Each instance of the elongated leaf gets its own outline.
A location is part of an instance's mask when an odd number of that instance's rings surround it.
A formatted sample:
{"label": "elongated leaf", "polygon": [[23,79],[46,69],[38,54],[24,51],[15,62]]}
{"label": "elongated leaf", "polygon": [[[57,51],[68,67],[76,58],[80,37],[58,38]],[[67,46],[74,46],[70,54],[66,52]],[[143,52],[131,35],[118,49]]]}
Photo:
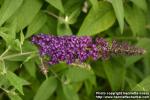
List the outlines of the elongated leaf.
{"label": "elongated leaf", "polygon": [[131,0],[135,5],[144,10],[147,11],[147,5],[146,0]]}
{"label": "elongated leaf", "polygon": [[38,32],[39,32],[42,33],[40,32],[45,33],[49,33],[56,34],[57,32],[57,20],[51,16],[50,15],[47,19],[46,23],[44,24]]}
{"label": "elongated leaf", "polygon": [[78,33],[78,35],[95,35],[95,34],[103,31],[107,29],[112,26],[115,21],[115,16],[112,10],[112,6],[107,2],[99,2],[99,5],[98,10],[91,9],[83,22],[83,24],[82,24],[80,29]]}
{"label": "elongated leaf", "polygon": [[83,85],[83,82],[80,82],[76,83],[71,83],[71,84],[73,88],[76,93],[79,92]]}
{"label": "elongated leaf", "polygon": [[7,66],[7,69],[10,71],[14,72],[18,67],[19,65],[20,67],[20,63],[11,61],[5,61],[5,66]]}
{"label": "elongated leaf", "polygon": [[141,34],[145,32],[145,27],[146,21],[145,16],[141,9],[140,9],[135,6],[132,7],[128,6],[127,6],[125,10],[125,18],[131,29],[134,35],[138,35],[136,34],[141,35],[143,35]]}
{"label": "elongated leaf", "polygon": [[[1,74],[0,77],[0,87],[7,86],[5,87],[9,86],[9,83],[6,77],[6,76]],[[3,70],[4,67],[2,62],[0,62],[0,72],[3,73],[4,69]]]}
{"label": "elongated leaf", "polygon": [[62,100],[60,99],[64,100],[68,100],[67,99],[63,91],[63,89],[62,85],[58,85],[56,92],[57,92],[57,95],[60,95],[56,97],[56,100]]}
{"label": "elongated leaf", "polygon": [[124,13],[123,0],[110,0],[114,9],[117,19],[118,20],[121,32],[122,33],[123,33],[124,23]]}
{"label": "elongated leaf", "polygon": [[136,84],[137,84],[135,80],[131,78],[126,77],[126,80],[131,90]]}
{"label": "elongated leaf", "polygon": [[[14,47],[14,46],[12,46],[12,45],[14,45],[15,42],[14,41],[16,37],[16,27],[17,27],[17,22],[15,18],[11,23],[8,23],[6,24],[6,27],[3,27],[3,29],[0,29],[0,31],[1,32],[0,35],[5,41],[7,43],[7,45],[11,45],[11,46]],[[6,28],[6,29],[5,29]]]}
{"label": "elongated leaf", "polygon": [[52,94],[55,90],[57,86],[57,82],[56,78],[52,77],[50,77],[44,81],[41,85],[36,94],[34,98],[34,100],[48,100],[48,99]]}
{"label": "elongated leaf", "polygon": [[14,86],[21,94],[25,94],[23,92],[23,85],[28,85],[29,83],[16,75],[13,73],[9,71],[8,71],[6,75],[8,76],[6,76],[9,81],[13,87]]}
{"label": "elongated leaf", "polygon": [[98,1],[96,0],[89,0],[91,3],[95,11],[96,10],[98,9]]}
{"label": "elongated leaf", "polygon": [[150,91],[150,76],[149,76],[146,78],[141,82],[135,86],[132,90],[135,91]]}
{"label": "elongated leaf", "polygon": [[44,13],[40,12],[39,12],[31,23],[28,27],[27,33],[26,34],[26,38],[30,37],[31,36],[37,32],[46,22],[47,21],[47,17]]}
{"label": "elongated leaf", "polygon": [[[72,33],[72,32],[68,23],[68,17],[67,15],[64,19],[63,21],[63,19],[59,19],[57,25],[57,34],[60,35],[71,35]],[[60,14],[59,14],[60,16],[62,15]]]}
{"label": "elongated leaf", "polygon": [[66,23],[70,24],[74,24],[76,21],[81,11],[80,8],[75,9],[71,14],[69,14],[68,18],[68,22]]}
{"label": "elongated leaf", "polygon": [[68,22],[66,23],[70,24],[74,24],[76,22],[79,15],[82,9],[82,8],[84,1],[85,0],[69,0],[64,4],[65,14],[67,17],[68,15]]}
{"label": "elongated leaf", "polygon": [[72,32],[69,25],[67,24],[63,24],[65,23],[58,22],[57,27],[57,34],[60,35],[71,35],[72,33]]}
{"label": "elongated leaf", "polygon": [[56,73],[58,73],[66,69],[68,68],[66,67],[68,67],[66,63],[61,63],[54,65],[51,67],[49,68],[52,70]]}
{"label": "elongated leaf", "polygon": [[17,18],[17,32],[21,30],[31,23],[33,19],[36,15],[42,6],[43,2],[40,0],[24,0],[23,4],[17,12],[18,13],[14,13],[16,14],[8,21],[10,22],[15,18]]}
{"label": "elongated leaf", "polygon": [[36,68],[35,61],[33,60],[31,60],[29,61],[24,64],[25,66],[25,68],[32,77],[36,78]]}
{"label": "elongated leaf", "polygon": [[9,61],[25,61],[29,56],[34,54],[36,52],[27,52],[23,53],[25,52],[21,53],[23,54],[14,52],[9,52],[9,55],[4,56],[3,59],[5,59]]}
{"label": "elongated leaf", "polygon": [[117,58],[120,60],[114,59],[111,60],[113,61],[104,61],[103,64],[104,70],[106,74],[107,78],[112,90],[114,91],[115,89],[115,91],[121,89],[123,86],[125,77],[125,73],[124,60],[120,58],[121,59]]}
{"label": "elongated leaf", "polygon": [[143,60],[145,66],[144,69],[144,75],[147,76],[150,74],[150,66],[149,68],[150,64],[150,55],[149,57],[150,53],[150,52],[146,54]]}
{"label": "elongated leaf", "polygon": [[2,5],[4,0],[0,0],[0,7]]}
{"label": "elongated leaf", "polygon": [[10,18],[21,5],[23,0],[4,0],[4,4],[2,6],[0,10],[0,26],[9,18]]}
{"label": "elongated leaf", "polygon": [[87,79],[91,76],[95,74],[90,70],[88,70],[76,67],[71,67],[73,68],[69,68],[65,74],[67,78],[70,82],[76,82],[83,81]]}
{"label": "elongated leaf", "polygon": [[5,33],[0,31],[0,36],[9,44],[11,40],[9,36]]}
{"label": "elongated leaf", "polygon": [[9,96],[10,100],[22,100],[22,98],[16,93],[11,93],[16,91],[13,91],[7,94]]}
{"label": "elongated leaf", "polygon": [[64,13],[64,9],[62,3],[62,1],[60,0],[46,0],[47,2],[59,10],[63,13]]}
{"label": "elongated leaf", "polygon": [[64,94],[67,99],[68,100],[79,100],[79,98],[77,94],[71,85],[67,84],[69,85],[64,85],[62,86]]}
{"label": "elongated leaf", "polygon": [[84,82],[85,86],[86,92],[88,95],[91,94],[93,85],[91,83],[89,80],[87,80]]}
{"label": "elongated leaf", "polygon": [[[140,47],[146,50],[147,51],[146,55],[150,53],[150,47],[148,46],[150,43],[150,39],[142,38],[144,39],[139,39],[139,40],[136,46]],[[126,57],[126,62],[125,66],[127,66],[127,67],[135,63],[140,60],[140,59],[144,57],[144,55],[138,55],[140,56],[136,56]]]}
{"label": "elongated leaf", "polygon": [[96,62],[92,62],[91,67],[92,65],[92,68],[97,76],[104,78],[106,78],[105,72],[103,67],[102,66],[102,62],[98,61]]}
{"label": "elongated leaf", "polygon": [[16,39],[16,35],[17,23],[17,19],[15,18],[12,22],[7,24],[8,32],[7,33],[11,39],[12,41],[10,42],[12,42]]}

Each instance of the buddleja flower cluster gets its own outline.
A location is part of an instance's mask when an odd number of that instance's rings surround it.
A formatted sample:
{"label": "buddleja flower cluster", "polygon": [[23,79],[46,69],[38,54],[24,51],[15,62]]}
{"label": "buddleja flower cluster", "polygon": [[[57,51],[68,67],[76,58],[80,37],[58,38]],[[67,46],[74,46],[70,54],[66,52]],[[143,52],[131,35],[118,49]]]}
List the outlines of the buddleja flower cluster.
{"label": "buddleja flower cluster", "polygon": [[69,64],[73,63],[77,61],[79,62],[83,62],[89,59],[96,60],[100,58],[105,59],[109,58],[110,55],[115,54],[124,54],[130,55],[141,54],[145,51],[143,49],[134,47],[127,44],[124,44],[118,43],[115,41],[112,42],[112,44],[107,42],[105,39],[101,38],[97,38],[94,40],[92,40],[92,37],[88,36],[81,36],[79,37],[74,35],[68,36],[58,36],[42,34],[40,34],[32,36],[32,43],[36,44],[38,46],[40,53],[40,54],[43,58],[45,56],[49,57],[49,59],[48,63],[51,64],[56,64],[62,61],[67,62],[65,63]]}

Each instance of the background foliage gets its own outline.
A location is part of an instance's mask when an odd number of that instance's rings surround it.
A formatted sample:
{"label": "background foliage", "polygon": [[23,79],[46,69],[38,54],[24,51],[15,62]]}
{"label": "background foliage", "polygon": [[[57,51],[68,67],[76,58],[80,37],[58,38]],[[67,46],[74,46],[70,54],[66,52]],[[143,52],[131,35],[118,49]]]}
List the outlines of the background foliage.
{"label": "background foliage", "polygon": [[[13,100],[82,100],[95,100],[95,91],[150,91],[150,37],[150,0],[0,0],[0,100],[8,99]],[[86,62],[86,64],[76,65],[67,65],[63,63],[51,66],[47,66],[43,64],[37,52],[37,48],[29,41],[32,34],[42,33],[58,35],[86,35],[96,37],[103,37],[109,40],[127,41],[131,44],[145,48],[147,51],[145,55],[130,57],[124,57],[120,56],[112,57],[108,60],[105,61],[99,60],[95,62]],[[43,75],[41,69],[48,67],[49,72],[47,76]]]}

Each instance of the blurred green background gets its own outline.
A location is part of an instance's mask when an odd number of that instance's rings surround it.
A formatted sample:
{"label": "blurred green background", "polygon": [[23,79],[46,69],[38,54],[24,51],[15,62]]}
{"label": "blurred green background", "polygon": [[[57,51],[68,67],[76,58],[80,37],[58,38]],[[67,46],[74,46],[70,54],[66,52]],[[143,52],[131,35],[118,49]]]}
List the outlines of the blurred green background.
{"label": "blurred green background", "polygon": [[[0,0],[0,100],[95,100],[95,91],[150,91],[150,0]],[[147,51],[144,55],[128,57],[122,56],[116,56],[112,57],[108,60],[104,61],[100,59],[96,61],[85,62],[85,64],[81,64],[67,65],[63,62],[59,64],[48,66],[42,63],[41,59],[38,54],[38,50],[30,41],[32,35],[39,33],[59,35],[76,35],[80,36],[85,35],[95,37],[103,37],[110,41],[113,40],[126,41],[130,44],[143,48]],[[44,75],[42,72],[48,69],[48,74]]]}

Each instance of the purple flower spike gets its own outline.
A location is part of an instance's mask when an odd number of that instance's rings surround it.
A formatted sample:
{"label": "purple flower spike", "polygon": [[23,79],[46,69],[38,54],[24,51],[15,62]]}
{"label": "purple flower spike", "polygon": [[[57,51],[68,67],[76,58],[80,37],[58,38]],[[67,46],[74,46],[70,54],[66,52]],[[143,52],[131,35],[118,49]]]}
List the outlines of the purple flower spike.
{"label": "purple flower spike", "polygon": [[101,38],[96,38],[96,39],[94,42],[90,36],[83,36],[79,37],[74,35],[70,36],[58,36],[42,34],[40,34],[32,36],[32,43],[36,44],[38,46],[40,54],[43,57],[48,57],[48,63],[51,64],[56,64],[62,61],[67,62],[65,63],[70,64],[76,62],[76,61],[83,62],[90,58],[91,58],[94,60],[96,60],[100,58],[105,59],[109,58],[109,55],[114,54],[134,55],[137,54],[143,54],[144,50],[142,49],[137,48],[124,43],[118,43],[115,41],[112,42],[112,47],[105,39]]}
{"label": "purple flower spike", "polygon": [[48,56],[50,57],[49,64],[56,64],[60,62],[60,61],[64,61],[68,64],[74,63],[74,62],[78,60],[78,61],[83,62],[90,58],[94,59],[92,60],[97,60],[100,56],[100,54],[96,44],[94,44],[91,37],[89,36],[84,36],[78,37],[73,35],[71,36],[58,36],[42,34],[38,34],[40,35],[34,35],[32,38],[32,43],[36,44],[39,48],[39,49],[41,56],[49,55]]}

